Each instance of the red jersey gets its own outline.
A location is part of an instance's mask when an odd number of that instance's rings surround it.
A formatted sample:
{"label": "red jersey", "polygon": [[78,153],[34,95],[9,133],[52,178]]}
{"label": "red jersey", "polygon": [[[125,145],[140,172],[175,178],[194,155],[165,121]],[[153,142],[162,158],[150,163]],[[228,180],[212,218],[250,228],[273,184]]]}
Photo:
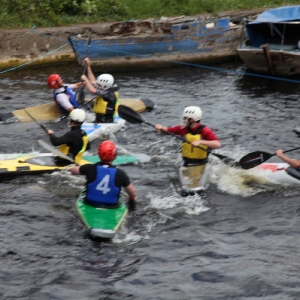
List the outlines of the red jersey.
{"label": "red jersey", "polygon": [[[219,140],[216,136],[215,134],[209,127],[205,126],[202,130],[201,134],[201,138],[204,140],[212,141],[213,140]],[[184,126],[186,125],[176,125],[178,126],[168,127],[168,131],[179,135],[182,136],[186,135],[188,132],[186,127]],[[197,126],[192,129],[190,129],[191,133],[195,133],[201,124],[199,123]]]}

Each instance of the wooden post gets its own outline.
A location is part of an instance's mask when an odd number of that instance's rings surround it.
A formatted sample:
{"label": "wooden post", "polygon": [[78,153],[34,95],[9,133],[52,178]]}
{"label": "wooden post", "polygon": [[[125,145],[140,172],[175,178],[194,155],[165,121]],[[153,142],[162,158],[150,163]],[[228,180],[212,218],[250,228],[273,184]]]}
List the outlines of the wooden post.
{"label": "wooden post", "polygon": [[268,44],[265,44],[261,46],[264,52],[264,53],[266,60],[266,61],[268,65],[269,72],[273,75],[274,75],[274,70],[271,60],[271,58]]}

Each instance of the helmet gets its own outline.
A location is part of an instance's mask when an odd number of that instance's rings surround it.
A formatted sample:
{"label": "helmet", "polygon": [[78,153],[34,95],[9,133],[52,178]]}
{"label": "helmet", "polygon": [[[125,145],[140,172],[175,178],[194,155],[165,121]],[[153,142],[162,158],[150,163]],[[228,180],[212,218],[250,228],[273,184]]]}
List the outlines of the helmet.
{"label": "helmet", "polygon": [[200,107],[194,106],[188,106],[190,107],[186,107],[183,112],[183,117],[191,118],[195,120],[195,121],[199,121],[201,119],[202,115],[202,111]]}
{"label": "helmet", "polygon": [[108,74],[102,74],[97,78],[96,82],[101,85],[102,89],[106,90],[112,87],[114,83],[114,79],[112,75]]}
{"label": "helmet", "polygon": [[109,140],[107,140],[103,142],[99,145],[98,152],[98,154],[101,160],[106,161],[111,161],[115,159],[117,154],[116,152],[116,148],[115,144],[111,141]]}
{"label": "helmet", "polygon": [[86,114],[84,110],[79,108],[72,110],[69,116],[71,120],[79,123],[83,123],[84,122],[86,118]]}
{"label": "helmet", "polygon": [[53,89],[57,89],[61,87],[61,86],[58,82],[61,78],[59,74],[53,74],[48,77],[47,82],[48,86]]}

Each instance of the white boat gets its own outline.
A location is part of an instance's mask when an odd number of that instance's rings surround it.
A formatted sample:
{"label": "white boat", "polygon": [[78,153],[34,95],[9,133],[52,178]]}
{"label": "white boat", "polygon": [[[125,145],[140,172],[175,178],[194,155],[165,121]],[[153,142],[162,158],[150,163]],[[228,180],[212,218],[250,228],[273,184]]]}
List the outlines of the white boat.
{"label": "white boat", "polygon": [[207,189],[209,185],[209,175],[211,171],[211,166],[209,163],[198,165],[184,166],[183,161],[181,155],[179,155],[176,161],[176,167],[178,175],[178,178],[181,189],[181,194],[184,196],[189,194],[193,194],[198,193]]}
{"label": "white boat", "polygon": [[291,167],[286,163],[263,163],[253,168],[246,171],[256,176],[260,176],[272,182],[277,183],[284,185],[299,185],[300,183],[300,170]]}
{"label": "white boat", "polygon": [[90,142],[98,138],[104,134],[114,133],[120,130],[124,125],[126,121],[119,116],[118,115],[114,117],[114,122],[112,123],[100,123],[96,124],[87,122],[83,123],[81,127],[87,134]]}

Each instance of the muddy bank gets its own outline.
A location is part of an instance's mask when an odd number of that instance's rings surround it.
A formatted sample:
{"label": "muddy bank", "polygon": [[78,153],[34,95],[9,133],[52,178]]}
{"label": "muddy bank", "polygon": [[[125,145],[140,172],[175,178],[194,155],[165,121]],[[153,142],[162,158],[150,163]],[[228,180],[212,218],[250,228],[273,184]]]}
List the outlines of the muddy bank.
{"label": "muddy bank", "polygon": [[[87,24],[83,24],[65,27],[41,28],[6,30],[0,30],[0,48],[1,52],[0,59],[0,72],[5,73],[5,70],[25,64],[27,68],[38,65],[52,64],[64,62],[75,61],[75,56],[71,46],[68,40],[70,36],[78,36],[85,35],[92,29],[94,38],[99,38],[107,36],[111,33],[111,25],[117,22],[105,22],[107,23]],[[234,21],[239,21],[245,18],[249,20],[254,18],[264,10],[260,9],[261,10],[235,11],[219,13],[218,18],[229,17]],[[212,52],[206,62],[217,62],[222,60],[222,52],[215,55]],[[210,14],[203,14],[189,18],[204,18],[208,20],[214,17]],[[180,16],[186,19],[190,17]],[[227,56],[228,52],[223,54]]]}

